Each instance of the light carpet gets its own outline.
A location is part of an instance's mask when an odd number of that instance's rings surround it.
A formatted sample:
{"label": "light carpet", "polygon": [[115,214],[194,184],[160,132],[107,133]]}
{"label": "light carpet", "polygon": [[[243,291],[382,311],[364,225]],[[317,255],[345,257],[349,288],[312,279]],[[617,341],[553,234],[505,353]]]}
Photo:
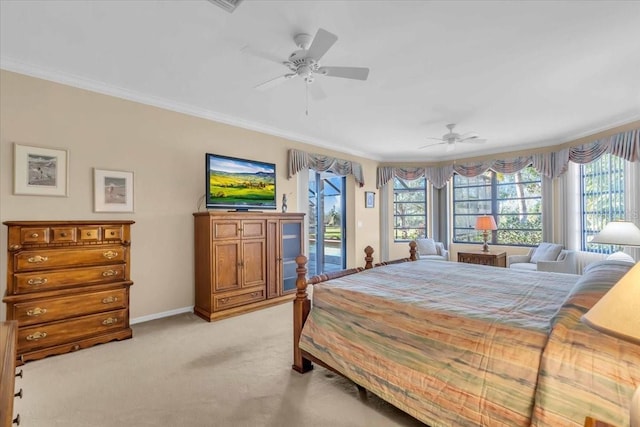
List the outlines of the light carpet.
{"label": "light carpet", "polygon": [[30,362],[23,366],[24,377],[16,379],[16,387],[24,389],[24,398],[15,402],[16,412],[20,413],[23,426],[34,427],[191,426],[276,427],[362,427],[420,426],[424,425],[368,392],[368,399],[361,400],[356,388],[351,382],[318,366],[311,372],[303,375],[291,370],[292,356],[292,303],[281,305],[231,318],[209,323],[189,313],[134,325],[133,339],[101,345],[80,351]]}

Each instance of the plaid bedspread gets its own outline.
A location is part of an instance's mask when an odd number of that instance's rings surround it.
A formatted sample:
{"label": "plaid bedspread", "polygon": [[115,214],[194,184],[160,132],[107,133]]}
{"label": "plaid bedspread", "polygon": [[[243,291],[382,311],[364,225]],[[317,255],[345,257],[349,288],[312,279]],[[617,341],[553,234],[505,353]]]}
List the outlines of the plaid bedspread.
{"label": "plaid bedspread", "polygon": [[302,332],[300,347],[372,392],[432,427],[469,426],[528,426],[531,422],[541,357],[548,339],[552,321],[580,276],[565,274],[519,271],[479,265],[422,260],[376,268],[314,286],[312,310]]}

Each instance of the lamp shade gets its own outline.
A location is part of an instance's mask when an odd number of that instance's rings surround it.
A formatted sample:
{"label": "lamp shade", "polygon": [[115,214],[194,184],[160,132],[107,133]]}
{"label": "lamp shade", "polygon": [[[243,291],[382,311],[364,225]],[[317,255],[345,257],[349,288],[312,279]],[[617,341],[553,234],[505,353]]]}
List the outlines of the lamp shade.
{"label": "lamp shade", "polygon": [[607,244],[625,246],[635,246],[640,247],[640,230],[634,223],[625,221],[611,221],[598,234],[594,236],[590,243]]}
{"label": "lamp shade", "polygon": [[640,344],[640,263],[637,263],[580,319],[593,328],[609,335],[628,341]]}
{"label": "lamp shade", "polygon": [[476,218],[476,222],[475,227],[476,230],[497,230],[497,226],[493,216],[484,215]]}

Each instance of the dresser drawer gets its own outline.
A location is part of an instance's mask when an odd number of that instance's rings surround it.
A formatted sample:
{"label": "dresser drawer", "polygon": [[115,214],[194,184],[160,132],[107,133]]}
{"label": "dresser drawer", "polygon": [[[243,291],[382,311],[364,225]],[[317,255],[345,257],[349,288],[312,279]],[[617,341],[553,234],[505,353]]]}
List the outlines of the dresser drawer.
{"label": "dresser drawer", "polygon": [[23,271],[38,270],[54,268],[68,267],[80,265],[95,265],[121,262],[125,260],[125,248],[121,246],[112,246],[86,247],[77,248],[30,250],[20,252],[14,255],[14,263],[16,271]]}
{"label": "dresser drawer", "polygon": [[123,227],[120,226],[116,227],[104,227],[103,238],[103,240],[107,241],[108,240],[118,240],[118,241],[122,240],[123,232],[122,228]]}
{"label": "dresser drawer", "polygon": [[44,244],[49,243],[49,227],[24,227],[20,229],[20,240],[22,244]]}
{"label": "dresser drawer", "polygon": [[79,240],[83,242],[96,242],[101,240],[101,228],[98,226],[87,226],[83,227],[78,227]]}
{"label": "dresser drawer", "polygon": [[82,294],[71,296],[46,299],[21,303],[13,305],[13,314],[12,319],[18,320],[20,326],[30,325],[60,320],[72,317],[124,308],[127,308],[127,295],[125,289],[113,289],[115,290],[104,291],[87,294]]}
{"label": "dresser drawer", "polygon": [[100,334],[117,330],[124,329],[126,325],[127,309],[86,316],[79,318],[47,324],[30,327],[20,328],[18,335],[18,353],[42,347],[47,347],[65,343],[90,336],[95,336]]}
{"label": "dresser drawer", "polygon": [[54,227],[50,228],[52,236],[51,241],[53,243],[71,243],[77,241],[76,228],[74,227]]}
{"label": "dresser drawer", "polygon": [[216,294],[212,295],[212,306],[214,307],[214,311],[222,310],[246,304],[252,302],[265,300],[265,288],[254,288],[254,289],[246,291],[242,293]]}
{"label": "dresser drawer", "polygon": [[81,268],[63,270],[47,271],[40,271],[24,273],[16,273],[14,276],[13,294],[21,294],[34,292],[38,292],[63,288],[117,282],[125,280],[125,264],[119,264],[117,265],[111,265]]}

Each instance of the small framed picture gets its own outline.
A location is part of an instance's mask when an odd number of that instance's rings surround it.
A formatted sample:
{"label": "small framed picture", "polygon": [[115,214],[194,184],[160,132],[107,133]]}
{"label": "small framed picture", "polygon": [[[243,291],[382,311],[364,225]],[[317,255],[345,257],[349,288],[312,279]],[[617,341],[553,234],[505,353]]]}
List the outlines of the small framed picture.
{"label": "small framed picture", "polygon": [[133,212],[133,172],[108,170],[98,169],[94,168],[94,212]]}
{"label": "small framed picture", "polygon": [[67,150],[38,147],[14,144],[14,194],[19,195],[68,196],[68,154]]}
{"label": "small framed picture", "polygon": [[375,192],[365,192],[365,208],[374,208],[375,206]]}

